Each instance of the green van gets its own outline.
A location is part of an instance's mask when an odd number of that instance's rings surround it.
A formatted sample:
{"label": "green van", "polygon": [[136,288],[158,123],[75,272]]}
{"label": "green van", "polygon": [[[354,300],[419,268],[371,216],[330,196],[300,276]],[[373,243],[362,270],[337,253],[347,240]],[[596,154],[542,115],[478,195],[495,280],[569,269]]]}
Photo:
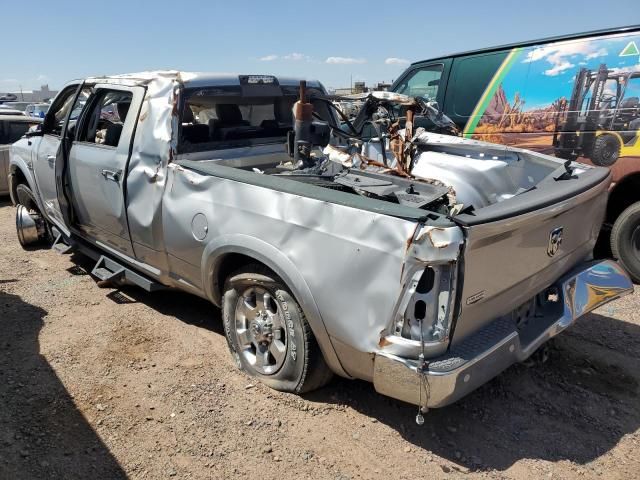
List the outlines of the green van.
{"label": "green van", "polygon": [[640,282],[640,25],[546,39],[479,50],[425,60],[412,64],[391,87],[392,91],[413,96],[423,96],[437,101],[444,113],[456,123],[464,137],[524,148],[582,162],[611,168],[613,179],[602,238],[611,246],[611,252],[629,272],[636,282]]}

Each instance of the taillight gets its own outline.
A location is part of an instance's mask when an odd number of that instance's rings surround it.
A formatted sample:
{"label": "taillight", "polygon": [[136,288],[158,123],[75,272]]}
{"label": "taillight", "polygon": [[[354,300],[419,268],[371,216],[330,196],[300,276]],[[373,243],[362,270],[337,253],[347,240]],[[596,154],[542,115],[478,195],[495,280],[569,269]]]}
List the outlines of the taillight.
{"label": "taillight", "polygon": [[427,266],[424,270],[416,272],[409,287],[404,294],[408,296],[407,303],[396,324],[396,334],[410,340],[427,343],[448,341],[452,320],[453,301],[455,294],[455,279],[456,263],[451,263]]}

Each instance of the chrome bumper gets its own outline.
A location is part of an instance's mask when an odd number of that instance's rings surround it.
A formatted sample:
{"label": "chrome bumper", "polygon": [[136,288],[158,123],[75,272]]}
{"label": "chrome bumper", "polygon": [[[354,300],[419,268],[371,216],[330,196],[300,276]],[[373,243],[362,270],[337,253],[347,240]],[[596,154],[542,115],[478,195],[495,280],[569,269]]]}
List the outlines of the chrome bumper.
{"label": "chrome bumper", "polygon": [[[555,284],[559,295],[557,306],[543,316],[534,318],[535,324],[518,330],[510,318],[499,319],[477,332],[441,357],[428,360],[428,365],[423,374],[418,375],[418,361],[384,353],[376,353],[374,365],[374,386],[379,393],[417,405],[421,402],[431,407],[441,407],[454,402],[488,381],[514,363],[525,360],[541,345],[567,328],[583,315],[610,301],[632,292],[633,286],[627,274],[613,261],[607,260],[584,265],[565,276]],[[427,380],[421,385],[421,375]]]}

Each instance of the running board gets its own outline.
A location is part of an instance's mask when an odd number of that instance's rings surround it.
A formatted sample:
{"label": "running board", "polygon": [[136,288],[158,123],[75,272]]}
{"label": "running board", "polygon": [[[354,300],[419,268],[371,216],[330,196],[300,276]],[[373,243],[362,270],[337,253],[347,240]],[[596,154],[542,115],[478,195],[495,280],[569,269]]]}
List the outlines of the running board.
{"label": "running board", "polygon": [[169,289],[166,286],[142,275],[114,260],[101,254],[99,250],[91,246],[80,238],[72,236],[71,238],[66,237],[59,229],[54,226],[51,231],[56,238],[52,247],[56,251],[61,254],[66,253],[74,249],[87,256],[97,262],[91,273],[95,277],[104,282],[126,283],[135,285],[149,292],[152,292]]}
{"label": "running board", "polygon": [[105,256],[101,255],[91,273],[95,277],[104,282],[124,282],[133,284],[149,292],[163,290],[167,288],[163,285],[139,274],[119,263]]}
{"label": "running board", "polygon": [[61,232],[57,228],[53,227],[51,232],[55,235],[55,239],[51,247],[52,249],[61,254],[65,254],[69,252],[72,248],[72,246],[65,242],[65,238]]}
{"label": "running board", "polygon": [[92,275],[96,277],[100,280],[106,282],[115,282],[123,280],[125,271],[124,267],[123,267],[112,262],[114,264],[107,267],[107,260],[105,256],[101,256],[91,272]]}

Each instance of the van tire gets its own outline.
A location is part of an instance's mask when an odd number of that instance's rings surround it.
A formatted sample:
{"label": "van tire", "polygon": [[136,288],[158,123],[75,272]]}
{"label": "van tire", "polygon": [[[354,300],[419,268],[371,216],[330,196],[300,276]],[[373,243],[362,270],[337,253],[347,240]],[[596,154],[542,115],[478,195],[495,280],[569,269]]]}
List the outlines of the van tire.
{"label": "van tire", "polygon": [[611,233],[611,248],[613,256],[629,274],[635,283],[640,283],[640,202],[636,202],[627,208],[619,215],[614,224]]}
{"label": "van tire", "polygon": [[[222,302],[222,313],[224,330],[230,352],[237,367],[275,390],[300,394],[322,387],[329,382],[333,374],[327,365],[302,309],[284,282],[270,270],[260,264],[250,264],[235,272],[226,280]],[[276,308],[270,308],[275,328],[272,333],[280,332],[268,344],[284,337],[285,351],[283,360],[279,362],[274,356],[268,355],[269,362],[264,362],[272,371],[267,372],[257,363],[258,345],[245,342],[244,346],[238,326],[243,320],[236,320],[236,312],[244,307],[243,295],[255,288],[259,292],[265,292],[270,295]],[[251,337],[255,338],[250,322],[245,322],[245,330],[252,330]],[[262,307],[256,305],[254,309],[262,311]],[[255,367],[251,362],[255,356]]]}
{"label": "van tire", "polygon": [[617,137],[611,134],[604,134],[599,136],[595,140],[593,150],[591,157],[592,162],[596,165],[606,167],[613,165],[617,160],[619,158],[621,145]]}

